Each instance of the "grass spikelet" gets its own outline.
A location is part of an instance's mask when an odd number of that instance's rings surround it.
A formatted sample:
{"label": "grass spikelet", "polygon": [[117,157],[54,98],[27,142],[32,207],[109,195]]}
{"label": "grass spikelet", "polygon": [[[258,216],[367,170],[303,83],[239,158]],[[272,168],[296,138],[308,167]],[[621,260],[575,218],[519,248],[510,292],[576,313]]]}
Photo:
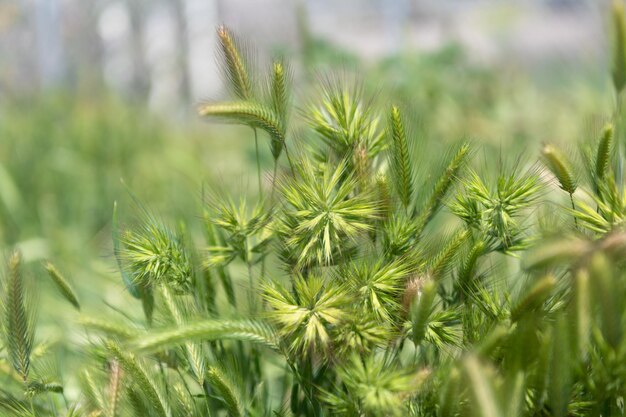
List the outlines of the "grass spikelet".
{"label": "grass spikelet", "polygon": [[444,172],[435,185],[429,199],[419,215],[420,217],[421,228],[423,228],[432,218],[436,213],[443,199],[455,180],[466,159],[469,154],[470,149],[469,144],[463,144],[449,162]]}
{"label": "grass spikelet", "polygon": [[225,404],[229,417],[243,417],[245,412],[242,400],[233,382],[227,377],[223,371],[216,367],[210,367],[207,372],[208,383],[215,389]]}
{"label": "grass spikelet", "polygon": [[351,302],[345,287],[339,285],[334,281],[328,282],[319,276],[310,276],[306,278],[297,275],[293,283],[293,293],[278,283],[269,283],[265,286],[264,293],[265,300],[271,308],[269,316],[276,325],[280,334],[289,344],[290,350],[297,355],[305,356],[321,353],[327,357],[332,345],[331,331],[346,319],[348,312],[347,307]]}
{"label": "grass spikelet", "polygon": [[203,320],[181,326],[159,330],[137,338],[132,343],[132,347],[139,351],[152,352],[161,350],[188,342],[214,340],[239,340],[259,343],[275,349],[279,344],[272,328],[264,322],[252,320]]}
{"label": "grass spikelet", "polygon": [[463,261],[459,270],[458,283],[462,291],[467,291],[469,284],[471,280],[479,257],[484,253],[486,244],[482,241],[477,241],[473,246]]}
{"label": "grass spikelet", "polygon": [[272,68],[271,91],[271,100],[273,109],[281,122],[283,129],[285,128],[288,115],[290,96],[290,91],[292,74],[289,66],[281,60],[273,62]]}
{"label": "grass spikelet", "polygon": [[187,392],[184,387],[180,384],[175,384],[174,388],[179,405],[183,412],[187,416],[193,416],[197,412],[190,393]]}
{"label": "grass spikelet", "polygon": [[595,171],[596,181],[599,182],[605,178],[609,164],[613,139],[613,124],[608,124],[603,130],[602,135],[598,144],[595,161]]}
{"label": "grass spikelet", "polygon": [[432,260],[430,266],[430,274],[435,279],[440,279],[445,271],[450,265],[452,261],[458,254],[458,250],[465,241],[469,234],[466,230],[460,230],[451,237],[449,241]]}
{"label": "grass spikelet", "polygon": [[249,101],[238,101],[240,102],[222,103],[213,103],[200,106],[199,111],[200,116],[217,118],[226,121],[250,126],[250,127],[262,129],[268,133],[271,139],[272,156],[276,159],[280,156],[285,139],[285,134],[280,118],[273,109],[267,107],[261,104]]}
{"label": "grass spikelet", "polygon": [[339,164],[336,168],[326,167],[321,172],[310,161],[302,160],[299,164],[298,177],[290,179],[279,184],[279,189],[285,201],[281,230],[281,234],[295,259],[297,268],[306,267],[313,265],[329,265],[358,237],[371,230],[375,220],[379,218],[379,205],[374,199],[372,193],[363,193],[350,197],[358,182],[347,172],[346,162]]}
{"label": "grass spikelet", "polygon": [[139,285],[143,303],[152,303],[152,286],[166,284],[180,292],[188,290],[192,274],[191,257],[182,236],[152,216],[148,214],[140,228],[126,231],[123,237],[123,241],[125,249],[122,255],[135,283]]}
{"label": "grass spikelet", "polygon": [[115,336],[123,339],[127,339],[136,336],[138,332],[143,331],[139,328],[129,327],[110,320],[104,320],[88,316],[81,316],[78,323],[90,330],[100,332],[110,337]]}
{"label": "grass spikelet", "polygon": [[102,411],[100,411],[105,409],[105,402],[103,397],[92,375],[89,371],[85,370],[81,373],[80,381],[81,379],[82,392],[87,401],[88,408],[94,409],[94,413],[98,413],[98,415],[102,415]]}
{"label": "grass spikelet", "polygon": [[80,305],[77,298],[76,294],[73,289],[69,283],[56,267],[52,263],[48,262],[45,264],[45,268],[49,276],[52,280],[63,297],[69,302],[78,310],[80,310]]}
{"label": "grass spikelet", "polygon": [[375,262],[369,261],[351,262],[342,272],[342,277],[353,290],[358,294],[366,311],[370,312],[378,319],[393,322],[393,316],[400,310],[397,301],[404,282],[409,275],[415,268],[408,259],[399,258],[392,262],[386,263],[381,261]]}
{"label": "grass spikelet", "polygon": [[144,368],[133,355],[124,351],[120,346],[113,342],[109,341],[106,344],[106,348],[119,363],[127,374],[130,381],[134,383],[138,389],[144,394],[156,415],[160,417],[170,417],[170,407],[158,388],[155,383],[155,379],[147,373]]}
{"label": "grass spikelet", "polygon": [[435,282],[429,279],[428,281],[423,282],[417,297],[413,301],[410,314],[412,325],[412,341],[418,346],[425,337],[428,324],[428,320],[431,314],[434,300],[436,293],[437,286]]}
{"label": "grass spikelet", "polygon": [[118,411],[121,393],[122,383],[122,371],[119,362],[116,360],[112,360],[109,365],[109,374],[108,397],[108,402],[107,417],[115,417],[118,415]]}
{"label": "grass spikelet", "polygon": [[32,381],[29,382],[25,391],[26,396],[33,397],[39,394],[48,393],[56,393],[63,394],[63,386],[56,382]]}
{"label": "grass spikelet", "polygon": [[8,261],[8,281],[5,286],[3,313],[4,336],[6,341],[6,345],[13,368],[22,378],[25,384],[28,378],[30,367],[30,357],[33,345],[34,329],[30,313],[27,309],[27,302],[22,275],[20,270],[21,266],[21,255],[17,252],[13,252]]}
{"label": "grass spikelet", "polygon": [[626,20],[624,10],[624,5],[622,0],[613,0],[612,5],[613,39],[612,70],[612,77],[616,92],[620,94],[626,84]]}
{"label": "grass spikelet", "polygon": [[547,166],[557,179],[562,189],[571,195],[576,191],[577,185],[577,181],[572,169],[571,165],[558,149],[551,145],[545,145],[542,151],[542,155]]}
{"label": "grass spikelet", "polygon": [[275,61],[272,66],[272,74],[270,90],[272,107],[278,119],[280,130],[283,134],[282,140],[276,135],[271,135],[271,146],[272,154],[276,160],[281,153],[284,143],[285,136],[287,128],[288,113],[290,101],[291,73],[290,69],[283,61]]}
{"label": "grass spikelet", "polygon": [[220,25],[217,30],[220,49],[219,51],[221,60],[220,64],[228,85],[236,97],[243,100],[249,100],[253,98],[252,93],[252,82],[250,74],[250,68],[251,62],[246,50],[241,43],[230,30],[223,25]]}
{"label": "grass spikelet", "polygon": [[392,106],[389,117],[389,135],[391,139],[391,156],[390,165],[393,178],[394,187],[405,210],[407,211],[413,195],[413,176],[407,136],[400,112],[397,106]]}
{"label": "grass spikelet", "polygon": [[327,79],[322,86],[322,97],[319,105],[311,105],[308,110],[307,119],[312,128],[319,134],[322,141],[332,149],[338,157],[342,157],[361,147],[366,150],[369,159],[384,149],[384,134],[378,127],[378,119],[373,113],[369,102],[363,99],[363,92],[360,86],[351,87],[339,80]]}

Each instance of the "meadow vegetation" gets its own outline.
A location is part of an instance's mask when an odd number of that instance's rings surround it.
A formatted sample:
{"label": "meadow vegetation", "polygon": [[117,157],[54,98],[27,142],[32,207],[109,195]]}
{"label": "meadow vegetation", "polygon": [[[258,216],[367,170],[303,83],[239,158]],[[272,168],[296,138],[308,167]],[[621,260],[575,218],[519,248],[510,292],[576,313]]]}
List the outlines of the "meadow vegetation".
{"label": "meadow vegetation", "polygon": [[[0,413],[11,416],[485,416],[623,416],[626,375],[626,240],[625,223],[623,91],[626,83],[626,23],[621,2],[613,3],[612,88],[589,99],[571,102],[570,112],[558,112],[561,95],[548,95],[542,112],[533,111],[532,93],[512,98],[511,90],[539,89],[520,82],[516,88],[484,72],[470,70],[458,81],[460,59],[454,51],[432,57],[429,65],[401,57],[368,71],[382,80],[389,66],[400,70],[384,97],[366,80],[357,84],[345,75],[323,75],[310,84],[297,77],[285,58],[260,66],[251,50],[226,27],[217,29],[228,99],[200,104],[198,114],[211,122],[238,124],[251,178],[247,190],[233,191],[238,180],[213,178],[202,186],[203,161],[190,156],[216,149],[218,138],[181,138],[144,114],[113,101],[94,109],[54,96],[28,112],[4,108],[3,154],[13,155],[0,164],[1,238],[8,256],[1,284]],[[409,88],[415,70],[423,81]],[[83,243],[96,235],[96,250]],[[181,188],[181,177],[195,179]]]}

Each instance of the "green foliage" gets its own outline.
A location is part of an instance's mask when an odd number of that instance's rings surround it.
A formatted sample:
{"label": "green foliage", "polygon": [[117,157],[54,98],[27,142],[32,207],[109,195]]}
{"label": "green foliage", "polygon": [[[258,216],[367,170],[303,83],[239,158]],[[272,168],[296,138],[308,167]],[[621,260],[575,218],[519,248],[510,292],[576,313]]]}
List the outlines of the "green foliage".
{"label": "green foliage", "polygon": [[[304,109],[301,147],[295,148],[289,123],[296,123],[290,96],[291,74],[286,62],[274,60],[269,76],[260,78],[245,47],[223,26],[218,33],[226,78],[236,102],[203,105],[201,115],[215,116],[266,131],[271,138],[274,169],[266,199],[209,192],[197,224],[180,220],[174,229],[142,208],[135,224],[121,225],[114,205],[111,262],[118,265],[121,307],[104,297],[101,304],[82,297],[80,307],[88,313],[77,320],[88,337],[73,337],[59,350],[36,338],[30,291],[22,275],[19,255],[11,255],[2,285],[2,344],[0,348],[0,411],[11,416],[276,416],[542,416],[623,415],[624,381],[626,377],[626,277],[623,259],[626,254],[624,178],[613,168],[622,165],[609,127],[583,151],[582,162],[566,159],[550,144],[532,160],[503,161],[496,176],[472,157],[475,144],[449,145],[450,153],[436,161],[420,161],[416,147],[427,146],[428,134],[408,135],[410,121],[402,119],[400,107],[391,107],[386,134],[377,125],[384,115],[362,89],[337,80],[323,82],[320,96]],[[45,267],[63,299],[79,308],[77,292],[53,265]],[[558,186],[537,169],[536,160],[542,160],[558,180]],[[561,220],[573,215],[577,223]]]}

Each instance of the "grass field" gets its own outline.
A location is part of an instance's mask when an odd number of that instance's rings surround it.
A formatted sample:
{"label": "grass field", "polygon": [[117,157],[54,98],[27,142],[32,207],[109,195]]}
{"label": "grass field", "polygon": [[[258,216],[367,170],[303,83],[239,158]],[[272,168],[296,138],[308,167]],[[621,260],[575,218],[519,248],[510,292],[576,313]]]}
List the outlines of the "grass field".
{"label": "grass field", "polygon": [[12,416],[332,416],[457,416],[624,416],[626,365],[626,280],[622,263],[626,252],[622,96],[626,74],[626,39],[623,10],[614,8],[616,42],[611,75],[588,69],[546,69],[530,75],[510,68],[477,68],[454,46],[433,54],[404,54],[370,65],[315,45],[308,58],[322,74],[293,72],[286,61],[276,60],[266,69],[253,68],[230,30],[218,29],[229,96],[218,102],[200,103],[198,117],[184,123],[157,116],[104,92],[16,97],[0,106],[0,239],[7,262],[2,282],[2,338],[0,348],[0,413]]}

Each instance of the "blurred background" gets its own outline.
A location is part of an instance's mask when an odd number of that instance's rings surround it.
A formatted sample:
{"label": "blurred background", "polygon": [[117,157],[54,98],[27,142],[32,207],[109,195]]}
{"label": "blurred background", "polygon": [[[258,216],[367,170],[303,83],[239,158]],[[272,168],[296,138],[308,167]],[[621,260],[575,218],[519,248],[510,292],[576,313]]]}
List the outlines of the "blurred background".
{"label": "blurred background", "polygon": [[2,60],[1,75],[2,92],[32,92],[53,88],[72,90],[105,88],[175,117],[186,111],[194,100],[219,93],[221,83],[215,67],[215,27],[223,22],[254,43],[265,54],[281,50],[293,54],[308,53],[312,42],[324,42],[371,63],[404,52],[434,52],[455,43],[465,50],[472,63],[486,65],[505,63],[531,69],[538,66],[578,63],[597,64],[604,56],[606,0],[341,0],[17,0],[1,0],[0,24]]}
{"label": "blurred background", "polygon": [[[392,99],[407,108],[423,149],[445,149],[450,144],[466,138],[476,142],[480,153],[514,159],[518,152],[535,159],[542,141],[573,143],[592,133],[612,109],[608,56],[610,49],[609,2],[605,0],[65,0],[0,0],[0,244],[5,252],[19,246],[41,285],[48,285],[40,261],[50,258],[69,276],[83,296],[117,300],[122,290],[111,249],[111,223],[113,202],[118,200],[121,222],[131,223],[137,208],[132,196],[168,221],[186,220],[198,225],[204,189],[217,184],[236,193],[255,193],[254,143],[249,129],[205,124],[194,111],[200,101],[225,97],[216,62],[215,26],[224,23],[256,47],[261,68],[273,54],[285,55],[295,66],[296,105],[304,106],[321,73],[352,73],[383,110]],[[270,149],[262,148],[265,168],[271,170]],[[49,299],[63,310],[62,300]],[[500,155],[504,146],[511,155]]]}

